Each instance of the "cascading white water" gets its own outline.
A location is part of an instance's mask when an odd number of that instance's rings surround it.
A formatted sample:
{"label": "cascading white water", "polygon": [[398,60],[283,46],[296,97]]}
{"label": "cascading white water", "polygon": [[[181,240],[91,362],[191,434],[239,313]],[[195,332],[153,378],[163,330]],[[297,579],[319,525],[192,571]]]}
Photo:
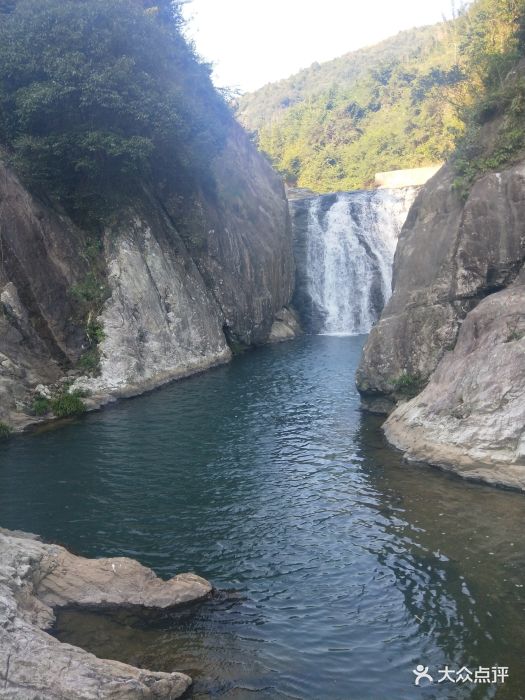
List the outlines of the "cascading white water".
{"label": "cascading white water", "polygon": [[319,320],[316,330],[322,334],[349,335],[368,333],[391,294],[392,268],[393,258],[399,234],[418,189],[413,187],[393,190],[382,190],[342,193],[329,197],[316,197],[308,201],[307,221],[304,244],[306,279],[304,283],[304,294]]}

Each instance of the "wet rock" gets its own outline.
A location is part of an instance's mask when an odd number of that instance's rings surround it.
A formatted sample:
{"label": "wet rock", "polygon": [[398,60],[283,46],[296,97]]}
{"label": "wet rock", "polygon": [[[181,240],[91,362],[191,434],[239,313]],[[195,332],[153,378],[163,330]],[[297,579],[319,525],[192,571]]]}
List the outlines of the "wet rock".
{"label": "wet rock", "polygon": [[293,311],[287,308],[283,308],[280,312],[277,313],[269,335],[268,342],[272,343],[286,341],[294,338],[301,334],[301,328],[296,315]]}

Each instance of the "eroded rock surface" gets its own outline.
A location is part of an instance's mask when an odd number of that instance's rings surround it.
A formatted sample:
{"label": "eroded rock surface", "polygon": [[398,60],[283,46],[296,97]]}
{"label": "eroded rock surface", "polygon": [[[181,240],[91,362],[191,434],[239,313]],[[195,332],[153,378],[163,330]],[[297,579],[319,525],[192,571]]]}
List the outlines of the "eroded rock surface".
{"label": "eroded rock surface", "polygon": [[385,433],[390,442],[404,451],[409,459],[426,462],[455,471],[464,477],[525,490],[525,283],[516,283],[507,289],[488,297],[469,313],[461,327],[455,349],[445,354],[425,389],[415,398],[399,406],[385,423]]}
{"label": "eroded rock surface", "polygon": [[[230,347],[258,345],[268,341],[275,322],[274,335],[285,331],[278,316],[291,300],[294,272],[289,212],[282,182],[232,118],[223,152],[213,162],[214,191],[175,196],[173,192],[143,192],[129,209],[118,213],[98,242],[89,233],[79,230],[66,216],[33,198],[12,173],[0,164],[0,420],[16,429],[40,419],[30,414],[37,385],[46,389],[67,376],[94,394],[88,405],[94,407],[115,397],[131,395],[231,359]],[[100,356],[99,376],[78,378],[86,373],[81,359],[90,348],[90,333],[98,336],[98,355],[89,359],[95,363]],[[88,308],[99,287],[106,300],[94,310]],[[98,277],[93,275],[93,255],[98,256]]]}
{"label": "eroded rock surface", "polygon": [[368,407],[385,413],[392,409],[396,398],[396,386],[402,378],[425,384],[445,353],[454,348],[461,323],[468,313],[485,297],[509,285],[517,277],[525,256],[525,166],[522,162],[500,173],[490,173],[479,179],[473,186],[466,202],[462,202],[453,187],[454,174],[450,166],[445,166],[420,193],[410,212],[400,237],[394,263],[393,294],[378,323],[373,329],[366,344],[356,378],[358,387]]}
{"label": "eroded rock surface", "polygon": [[53,608],[76,603],[84,605],[139,605],[147,607],[164,608],[205,598],[211,591],[211,585],[199,576],[184,574],[167,581],[160,580],[152,572],[135,561],[125,558],[90,560],[74,556],[61,547],[41,543],[36,536],[0,530],[0,697],[13,700],[59,700],[179,698],[192,682],[186,674],[151,672],[111,660],[102,660],[76,647],[60,642],[45,632],[54,622]]}

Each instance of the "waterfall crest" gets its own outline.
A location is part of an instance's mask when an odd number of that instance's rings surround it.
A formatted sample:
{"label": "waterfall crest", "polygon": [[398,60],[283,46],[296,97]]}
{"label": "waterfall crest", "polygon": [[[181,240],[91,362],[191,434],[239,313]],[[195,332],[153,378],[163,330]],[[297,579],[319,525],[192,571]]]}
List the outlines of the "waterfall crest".
{"label": "waterfall crest", "polygon": [[391,295],[392,265],[398,236],[419,188],[411,187],[399,189],[351,192],[317,197],[292,203],[292,212],[294,220],[297,275],[295,303],[302,317],[303,325],[311,332],[335,335],[354,335],[368,333]]}

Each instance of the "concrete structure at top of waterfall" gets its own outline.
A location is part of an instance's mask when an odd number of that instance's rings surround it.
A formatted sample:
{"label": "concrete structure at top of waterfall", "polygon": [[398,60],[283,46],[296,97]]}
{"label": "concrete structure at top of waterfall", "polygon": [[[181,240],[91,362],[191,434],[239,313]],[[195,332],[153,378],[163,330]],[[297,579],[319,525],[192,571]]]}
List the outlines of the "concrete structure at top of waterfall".
{"label": "concrete structure at top of waterfall", "polygon": [[439,170],[444,163],[440,163],[432,166],[418,168],[389,171],[377,173],[375,175],[375,185],[380,188],[399,188],[421,186],[427,183]]}

